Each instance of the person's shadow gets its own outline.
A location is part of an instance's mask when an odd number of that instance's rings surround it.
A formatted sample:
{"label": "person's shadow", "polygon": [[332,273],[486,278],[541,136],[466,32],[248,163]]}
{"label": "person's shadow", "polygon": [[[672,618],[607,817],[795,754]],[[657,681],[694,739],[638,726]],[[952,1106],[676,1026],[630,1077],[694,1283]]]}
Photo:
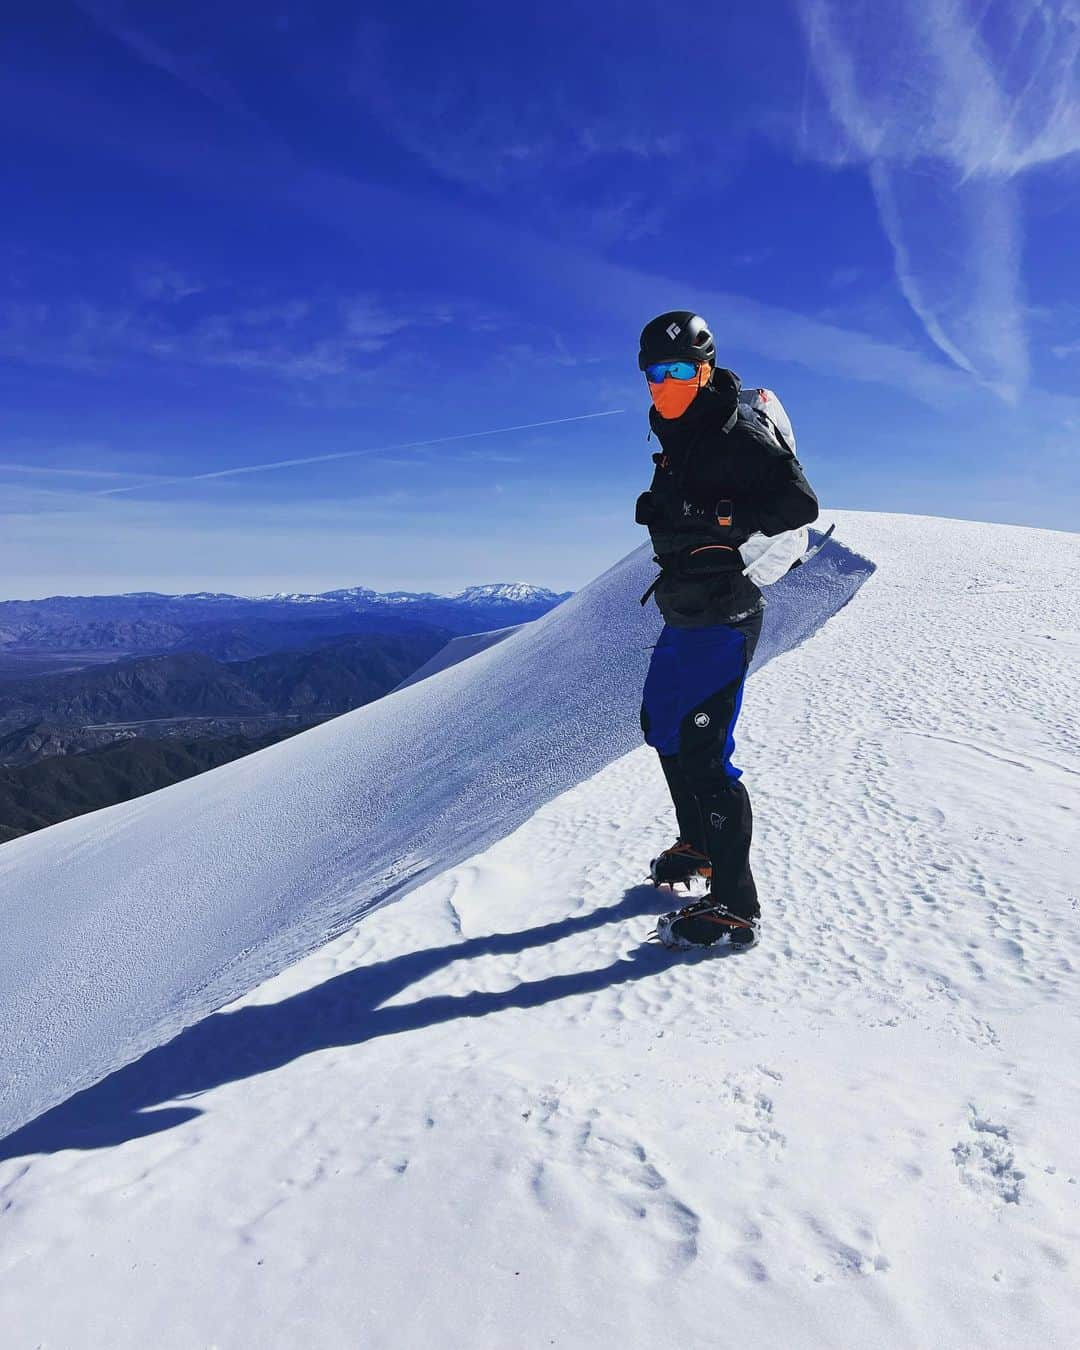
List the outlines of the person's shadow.
{"label": "person's shadow", "polygon": [[161,1105],[273,1069],[317,1050],[359,1044],[386,1035],[415,1030],[460,1018],[479,1017],[513,1008],[527,1008],[649,977],[677,959],[685,961],[724,952],[675,954],[648,944],[632,946],[626,956],[605,967],[546,977],[502,992],[433,996],[400,1006],[380,1006],[411,985],[450,963],[480,956],[512,954],[669,907],[650,884],[629,888],[620,903],[517,933],[475,938],[348,970],[315,987],[276,1003],[211,1014],[174,1038],[0,1140],[0,1161],[35,1153],[101,1148],[166,1130],[202,1114],[196,1105]]}

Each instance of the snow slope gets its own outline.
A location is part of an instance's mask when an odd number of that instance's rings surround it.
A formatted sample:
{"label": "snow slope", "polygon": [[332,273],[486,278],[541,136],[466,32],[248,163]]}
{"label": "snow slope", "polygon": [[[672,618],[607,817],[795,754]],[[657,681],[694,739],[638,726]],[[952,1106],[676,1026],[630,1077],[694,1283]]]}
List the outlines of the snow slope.
{"label": "snow slope", "polygon": [[[1080,605],[1080,536],[934,520],[841,513],[844,540],[879,564],[850,606],[750,680],[738,757],[757,808],[755,863],[768,923],[762,946],[745,956],[675,957],[642,943],[660,898],[640,881],[648,856],[671,837],[670,811],[653,755],[634,749],[543,806],[511,834],[361,922],[272,981],[9,1138],[0,1151],[0,1324],[13,1347],[461,1347],[876,1347],[945,1350],[1075,1346],[1080,1193],[1077,970]],[[469,661],[427,684],[466,678]]]}
{"label": "snow slope", "polygon": [[[14,841],[0,851],[0,1024],[5,1031],[0,1099],[0,1136],[271,975],[369,911],[505,835],[546,801],[641,742],[636,713],[650,647],[660,627],[656,611],[637,604],[654,571],[645,545],[556,609],[504,641],[439,675],[276,746],[160,792]],[[826,552],[775,590],[758,663],[808,635],[854,593],[872,566],[831,541]]]}

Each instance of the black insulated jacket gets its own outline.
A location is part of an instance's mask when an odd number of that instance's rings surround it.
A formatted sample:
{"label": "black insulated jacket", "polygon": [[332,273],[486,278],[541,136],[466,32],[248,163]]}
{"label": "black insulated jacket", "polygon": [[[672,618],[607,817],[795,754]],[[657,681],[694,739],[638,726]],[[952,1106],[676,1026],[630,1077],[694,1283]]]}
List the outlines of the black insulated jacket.
{"label": "black insulated jacket", "polygon": [[662,449],[652,457],[656,466],[650,489],[638,499],[636,520],[648,527],[661,574],[654,592],[665,621],[680,628],[735,622],[763,608],[761,592],[743,573],[738,547],[757,531],[772,536],[812,523],[818,517],[818,501],[796,457],[759,413],[737,402],[739,382],[731,372],[718,370],[681,418],[665,419],[651,408],[650,426]]}

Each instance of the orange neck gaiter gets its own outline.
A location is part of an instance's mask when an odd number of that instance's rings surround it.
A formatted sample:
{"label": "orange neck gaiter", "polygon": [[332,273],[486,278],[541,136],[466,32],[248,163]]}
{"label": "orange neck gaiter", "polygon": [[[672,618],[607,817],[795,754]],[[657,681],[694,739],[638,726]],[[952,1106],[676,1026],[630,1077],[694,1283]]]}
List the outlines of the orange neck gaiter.
{"label": "orange neck gaiter", "polygon": [[702,364],[698,370],[696,379],[681,381],[668,378],[658,384],[648,383],[654,405],[662,418],[669,420],[680,417],[689,407],[701,389],[708,385],[712,374],[712,367],[708,364]]}

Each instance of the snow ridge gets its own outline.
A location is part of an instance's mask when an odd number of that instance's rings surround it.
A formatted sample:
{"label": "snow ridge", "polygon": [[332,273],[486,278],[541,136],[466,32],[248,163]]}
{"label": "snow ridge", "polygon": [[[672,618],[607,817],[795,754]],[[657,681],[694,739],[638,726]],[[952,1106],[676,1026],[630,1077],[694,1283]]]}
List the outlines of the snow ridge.
{"label": "snow ridge", "polygon": [[[425,681],[279,745],[159,793],[16,840],[0,850],[0,1022],[5,1028],[5,1071],[0,1093],[0,1137],[288,965],[380,904],[403,894],[516,828],[542,804],[641,743],[636,707],[659,617],[637,601],[654,574],[646,544],[562,605],[497,645]],[[874,566],[834,540],[818,558],[773,588],[755,668],[807,637],[855,594]]]}
{"label": "snow ridge", "polygon": [[[671,954],[643,941],[666,897],[642,881],[647,858],[671,838],[672,812],[655,754],[640,745],[546,803],[513,832],[439,873],[461,818],[435,800],[430,879],[217,1012],[0,1141],[0,1322],[20,1344],[185,1350],[197,1345],[438,1347],[442,1350],[500,1350],[506,1346],[764,1346],[1043,1350],[1076,1345],[1080,1084],[1078,843],[1080,838],[1080,592],[1061,581],[1080,572],[1080,536],[925,518],[841,513],[843,539],[878,565],[851,605],[751,679],[737,752],[756,807],[754,865],[764,907],[764,940],[751,956]],[[581,653],[607,645],[590,609],[561,646],[510,639],[390,699],[404,750],[476,729],[494,708],[502,718],[471,746],[495,740],[544,775],[573,716],[632,720],[636,655],[613,633],[612,660],[630,665],[623,697],[594,700],[583,678],[605,678]],[[552,654],[566,667],[567,717],[529,721]],[[373,764],[348,720],[337,727],[368,774]],[[293,795],[307,768],[326,776],[326,755],[294,760]],[[472,808],[495,817],[501,782]],[[768,622],[785,629],[783,588]],[[442,697],[451,688],[462,697],[460,720]]]}

